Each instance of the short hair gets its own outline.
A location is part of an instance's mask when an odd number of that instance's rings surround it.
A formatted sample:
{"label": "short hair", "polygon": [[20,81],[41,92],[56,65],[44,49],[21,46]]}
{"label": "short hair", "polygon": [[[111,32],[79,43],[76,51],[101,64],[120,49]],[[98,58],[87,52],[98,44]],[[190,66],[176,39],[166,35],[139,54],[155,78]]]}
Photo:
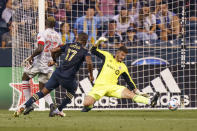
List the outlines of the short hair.
{"label": "short hair", "polygon": [[56,21],[54,17],[48,17],[46,21],[45,22],[45,23],[48,28],[52,28],[56,26],[55,25]]}
{"label": "short hair", "polygon": [[127,30],[127,32],[135,32],[136,34],[137,30],[135,28],[131,27],[130,26]]}
{"label": "short hair", "polygon": [[121,10],[127,10],[127,9],[124,5],[123,7],[122,5]]}
{"label": "short hair", "polygon": [[142,3],[141,1],[141,7],[149,7],[150,5],[147,1],[143,1]]}
{"label": "short hair", "polygon": [[78,41],[87,42],[88,38],[88,35],[86,33],[82,32],[83,33],[79,33],[78,36]]}
{"label": "short hair", "polygon": [[85,7],[85,11],[87,11],[89,9],[94,9],[95,11],[95,6],[90,5],[86,5]]}
{"label": "short hair", "polygon": [[117,23],[116,20],[112,19],[110,19],[109,22],[109,24],[114,23],[116,24]]}
{"label": "short hair", "polygon": [[128,49],[124,46],[122,46],[117,50],[119,51],[123,51],[124,53],[128,53]]}
{"label": "short hair", "polygon": [[62,24],[61,22],[60,29],[61,34],[62,32],[62,27],[66,24],[68,24],[70,26],[68,27],[72,27],[70,25],[69,23],[65,22],[63,22]]}
{"label": "short hair", "polygon": [[158,4],[160,5],[167,4],[167,2],[166,1],[162,1]]}

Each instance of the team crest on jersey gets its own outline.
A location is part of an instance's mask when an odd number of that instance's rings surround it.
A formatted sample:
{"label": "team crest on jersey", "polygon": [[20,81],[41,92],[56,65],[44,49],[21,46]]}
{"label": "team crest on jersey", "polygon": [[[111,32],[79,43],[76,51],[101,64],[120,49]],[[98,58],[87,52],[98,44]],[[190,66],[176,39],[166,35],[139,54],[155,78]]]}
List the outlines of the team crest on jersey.
{"label": "team crest on jersey", "polygon": [[120,71],[118,70],[116,70],[115,73],[117,75],[119,75]]}

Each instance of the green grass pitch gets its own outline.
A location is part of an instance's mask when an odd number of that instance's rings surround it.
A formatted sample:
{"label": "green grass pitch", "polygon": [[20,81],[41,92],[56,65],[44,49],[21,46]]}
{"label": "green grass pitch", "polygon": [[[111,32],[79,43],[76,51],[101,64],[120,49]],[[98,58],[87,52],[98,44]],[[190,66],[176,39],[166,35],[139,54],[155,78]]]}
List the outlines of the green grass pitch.
{"label": "green grass pitch", "polygon": [[13,118],[13,112],[5,110],[0,110],[0,131],[64,131],[122,131],[197,131],[197,110],[180,110],[176,111],[160,110],[141,110],[135,111],[137,110],[117,111],[92,111],[87,113],[83,113],[79,111],[64,111],[67,116],[62,118],[58,117],[48,118],[48,111],[40,112],[35,111],[30,114],[26,116],[22,115],[18,118]]}

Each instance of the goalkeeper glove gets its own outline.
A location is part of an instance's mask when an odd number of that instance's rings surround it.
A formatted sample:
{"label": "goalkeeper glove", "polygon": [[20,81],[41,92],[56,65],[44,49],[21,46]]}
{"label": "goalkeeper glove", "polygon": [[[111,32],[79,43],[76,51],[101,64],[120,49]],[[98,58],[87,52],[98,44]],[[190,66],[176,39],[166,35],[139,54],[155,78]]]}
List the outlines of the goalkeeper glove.
{"label": "goalkeeper glove", "polygon": [[107,41],[107,38],[103,37],[101,37],[96,41],[95,46],[97,46],[102,42]]}
{"label": "goalkeeper glove", "polygon": [[138,89],[135,91],[135,94],[140,95],[146,97],[151,97],[147,94],[142,92]]}

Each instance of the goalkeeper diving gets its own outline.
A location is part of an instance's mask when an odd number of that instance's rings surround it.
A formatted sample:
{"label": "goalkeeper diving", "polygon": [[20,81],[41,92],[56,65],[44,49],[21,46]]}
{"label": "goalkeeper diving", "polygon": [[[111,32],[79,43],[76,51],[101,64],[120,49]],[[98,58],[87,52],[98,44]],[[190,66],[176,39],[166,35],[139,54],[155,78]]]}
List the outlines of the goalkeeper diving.
{"label": "goalkeeper diving", "polygon": [[[96,42],[91,49],[91,53],[102,59],[102,64],[101,68],[94,85],[90,92],[88,94],[85,98],[84,103],[83,102],[84,107],[81,112],[87,112],[91,110],[93,106],[94,103],[104,96],[114,97],[119,98],[124,98],[131,99],[137,103],[142,103],[152,106],[150,107],[155,107],[155,106],[160,95],[158,92],[151,98],[143,96],[144,94],[138,90],[135,84],[131,78],[128,72],[128,68],[127,67],[123,62],[128,52],[127,48],[125,46],[121,46],[116,52],[114,56],[108,52],[98,49],[99,44],[102,42],[106,41],[107,39],[103,37],[100,37]],[[128,89],[124,86],[118,85],[118,78],[122,75],[124,79],[128,85]]]}

